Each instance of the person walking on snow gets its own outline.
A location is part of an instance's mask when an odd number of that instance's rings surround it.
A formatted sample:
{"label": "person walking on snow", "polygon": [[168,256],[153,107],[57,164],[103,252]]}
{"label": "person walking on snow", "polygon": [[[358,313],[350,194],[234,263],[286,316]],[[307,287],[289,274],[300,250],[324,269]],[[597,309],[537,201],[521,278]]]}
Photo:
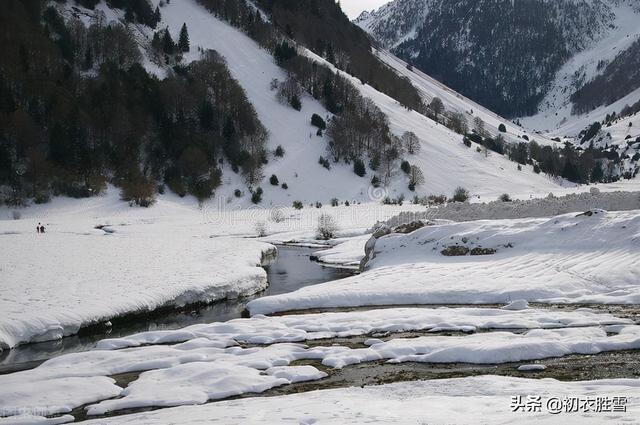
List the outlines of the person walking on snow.
{"label": "person walking on snow", "polygon": [[41,223],[37,223],[39,224],[36,226],[37,233],[39,234],[41,229]]}

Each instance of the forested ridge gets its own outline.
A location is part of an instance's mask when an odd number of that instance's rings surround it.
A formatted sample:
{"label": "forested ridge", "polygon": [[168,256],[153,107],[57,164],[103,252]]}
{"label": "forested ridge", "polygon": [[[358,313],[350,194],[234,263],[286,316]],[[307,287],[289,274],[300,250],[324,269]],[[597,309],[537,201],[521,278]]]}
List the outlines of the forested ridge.
{"label": "forested ridge", "polygon": [[[124,22],[108,22],[97,12],[89,23],[60,14],[56,4],[41,0],[27,2],[9,0],[2,16],[2,42],[6,52],[0,59],[0,195],[3,202],[19,206],[31,198],[44,203],[53,195],[84,197],[100,194],[108,182],[121,188],[123,199],[142,205],[151,205],[157,192],[167,188],[181,195],[192,194],[202,200],[212,196],[221,182],[223,164],[228,163],[234,172],[243,174],[250,190],[258,186],[263,177],[261,168],[269,159],[265,148],[268,135],[241,88],[228,71],[222,58],[214,52],[205,53],[202,59],[187,65],[181,62],[181,55],[189,49],[186,23],[178,36],[159,26],[162,7],[155,8],[146,0],[108,0],[108,6],[124,11]],[[306,44],[312,37],[321,54],[331,62],[401,100],[408,108],[423,109],[419,95],[407,80],[399,77],[371,55],[369,41],[363,32],[352,24],[332,1],[314,0],[309,11],[292,2],[270,2],[260,5],[282,23],[268,23],[257,10],[244,1],[200,0],[211,12],[242,30],[274,54],[277,63],[291,73],[290,81],[276,83],[278,94],[299,110],[301,88],[322,102],[329,111],[341,117],[328,124],[332,140],[327,152],[334,161],[362,163],[365,156],[371,156],[374,170],[386,155],[388,161],[395,161],[402,155],[400,143],[391,135],[386,118],[373,103],[364,99],[351,83],[327,68],[297,54],[295,46],[287,39]],[[142,47],[154,62],[170,70],[164,80],[148,73],[142,65]],[[150,46],[141,46],[133,30],[132,24],[148,26],[154,30]],[[303,21],[314,16],[295,36],[288,21],[297,17]],[[324,26],[329,21],[351,39],[337,39]],[[93,10],[97,0],[78,0],[76,4]]]}
{"label": "forested ridge", "polygon": [[[122,188],[123,198],[139,204],[150,204],[155,192],[167,186],[178,194],[190,193],[201,199],[209,198],[220,183],[221,163],[228,160],[234,169],[245,174],[251,185],[265,156],[264,147],[267,136],[243,90],[231,76],[222,58],[214,52],[207,52],[200,60],[187,65],[177,65],[166,79],[161,79],[149,74],[140,64],[141,54],[132,33],[124,24],[95,21],[87,28],[79,21],[65,22],[54,8],[41,1],[7,0],[0,18],[2,54],[0,60],[0,181],[4,203],[20,205],[29,197],[44,203],[52,195],[91,196],[101,192],[109,182]],[[137,12],[133,12],[132,19],[137,19]]]}

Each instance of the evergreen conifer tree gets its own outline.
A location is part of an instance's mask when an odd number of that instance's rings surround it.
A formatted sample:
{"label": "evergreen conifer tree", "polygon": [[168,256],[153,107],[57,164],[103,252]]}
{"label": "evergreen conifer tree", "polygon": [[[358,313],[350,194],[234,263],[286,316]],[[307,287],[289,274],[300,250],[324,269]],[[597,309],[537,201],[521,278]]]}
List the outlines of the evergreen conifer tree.
{"label": "evergreen conifer tree", "polygon": [[154,12],[153,18],[154,24],[152,27],[155,28],[157,24],[161,21],[161,14],[159,8],[159,6],[157,6]]}
{"label": "evergreen conifer tree", "polygon": [[187,28],[186,23],[183,23],[183,25],[180,32],[178,44],[179,51],[184,52],[189,52],[190,48],[189,41],[189,37]]}
{"label": "evergreen conifer tree", "polygon": [[170,55],[174,54],[176,49],[176,45],[175,44],[167,27],[164,32],[163,39],[163,50],[165,54]]}

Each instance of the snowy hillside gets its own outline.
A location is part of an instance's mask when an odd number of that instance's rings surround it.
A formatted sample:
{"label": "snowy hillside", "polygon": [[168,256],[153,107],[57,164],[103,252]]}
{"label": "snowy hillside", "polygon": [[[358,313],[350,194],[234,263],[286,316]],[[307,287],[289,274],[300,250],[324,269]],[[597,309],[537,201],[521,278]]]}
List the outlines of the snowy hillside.
{"label": "snowy hillside", "polygon": [[[527,127],[523,127],[515,124],[508,119],[504,118],[466,97],[414,67],[408,69],[407,64],[387,50],[378,50],[377,54],[380,59],[401,75],[407,77],[418,90],[427,104],[437,97],[442,100],[446,111],[459,112],[465,115],[469,123],[473,123],[474,118],[479,117],[485,124],[485,129],[493,136],[502,133],[508,142],[519,142],[523,141],[522,137],[526,135],[542,144],[554,145],[558,143],[541,134],[531,134]],[[505,126],[506,132],[500,132],[498,128],[501,124]]]}
{"label": "snowy hillside", "polygon": [[[226,58],[233,74],[241,83],[258,112],[261,120],[271,133],[270,142],[272,148],[281,143],[287,153],[283,159],[265,167],[265,177],[275,173],[281,180],[289,183],[290,189],[286,192],[263,185],[267,198],[275,205],[288,205],[295,199],[327,201],[331,198],[346,199],[371,200],[369,179],[357,178],[348,165],[336,166],[329,172],[317,164],[317,158],[325,153],[327,140],[316,137],[309,123],[311,113],[317,113],[324,117],[329,115],[318,102],[308,96],[303,100],[303,110],[298,112],[280,104],[269,89],[269,83],[273,78],[284,79],[285,75],[275,64],[271,56],[245,35],[209,14],[193,0],[186,0],[178,5],[168,5],[162,8],[164,19],[176,32],[183,21],[192,29],[192,44],[217,50]],[[426,176],[426,184],[418,189],[418,193],[425,194],[452,193],[457,186],[462,186],[481,196],[497,196],[501,191],[524,192],[531,190],[551,190],[558,185],[544,176],[535,175],[529,168],[519,173],[514,163],[496,155],[488,158],[463,146],[458,135],[415,112],[408,112],[391,98],[349,77],[363,94],[375,101],[391,121],[393,131],[399,136],[406,131],[413,131],[423,140],[423,149],[417,158],[407,158],[421,167]],[[395,176],[387,191],[392,198],[404,194],[407,198],[412,194],[406,188],[407,184],[400,170],[396,170]],[[230,185],[226,194],[230,195],[233,189]],[[373,200],[381,200],[379,193]]]}
{"label": "snowy hillside", "polygon": [[420,1],[410,0],[396,0],[388,3],[377,10],[363,12],[354,22],[366,31],[374,36],[377,41],[385,48],[392,49],[407,40],[415,38],[420,27],[424,22],[433,1],[429,0]]}
{"label": "snowy hillside", "polygon": [[[506,190],[519,194],[546,188],[552,190],[561,187],[561,182],[544,175],[535,174],[529,166],[523,167],[522,171],[518,171],[518,165],[502,156],[494,153],[487,154],[466,147],[462,142],[459,134],[415,111],[409,111],[392,98],[379,92],[367,84],[362,84],[356,79],[334,68],[331,64],[306,49],[306,54],[313,59],[330,67],[352,81],[364,96],[372,100],[388,117],[393,131],[399,136],[405,131],[412,131],[421,139],[422,149],[418,154],[407,158],[411,163],[416,163],[424,172],[427,183],[416,191],[428,194],[449,193],[459,186],[467,187],[473,195],[483,199],[495,197]],[[391,187],[391,193],[395,196],[399,193],[408,193],[403,187],[403,181],[395,179]]]}
{"label": "snowy hillside", "polygon": [[[365,13],[354,22],[374,37],[381,45],[449,86],[501,114],[512,117],[535,113],[540,106],[540,114],[553,122],[557,110],[565,104],[569,97],[597,72],[602,70],[616,54],[627,49],[636,38],[640,8],[635,1],[604,0],[586,1],[566,1],[496,2],[480,0],[428,1],[396,0],[375,11]],[[540,120],[530,122],[533,128],[545,130]],[[554,123],[562,121],[564,115],[560,113]],[[628,93],[636,88],[629,84]]]}
{"label": "snowy hillside", "polygon": [[[327,138],[315,136],[316,130],[310,122],[313,113],[325,118],[331,116],[320,103],[306,95],[302,100],[302,110],[298,111],[277,101],[275,92],[270,89],[272,79],[286,80],[287,74],[276,65],[272,55],[239,30],[216,18],[194,0],[185,0],[178,2],[170,3],[161,8],[163,19],[162,25],[168,25],[170,30],[177,33],[185,21],[190,29],[191,46],[217,50],[225,58],[232,74],[245,90],[250,101],[256,109],[260,120],[269,132],[268,150],[273,151],[280,144],[285,150],[284,158],[271,160],[264,168],[265,181],[261,185],[265,193],[264,197],[270,205],[290,206],[295,200],[328,202],[333,197],[343,200],[367,199],[368,182],[355,176],[349,166],[334,166],[330,172],[318,164],[318,158],[326,153]],[[224,184],[217,195],[223,199],[233,197],[234,190],[244,186],[241,178],[234,175],[230,169],[224,173]],[[271,185],[267,181],[272,174],[276,175],[281,183],[285,181],[290,189],[286,190]],[[193,49],[195,53],[188,58],[197,59],[197,50]]]}
{"label": "snowy hillside", "polygon": [[[330,115],[318,101],[306,95],[302,100],[302,110],[298,111],[278,101],[269,84],[274,78],[284,82],[287,75],[275,62],[271,54],[242,32],[217,18],[194,0],[185,0],[180,2],[164,4],[160,9],[162,17],[159,27],[168,26],[171,33],[178,33],[184,22],[188,26],[192,50],[184,56],[186,61],[198,59],[200,49],[214,49],[224,57],[233,76],[246,91],[248,99],[254,106],[262,123],[269,130],[268,150],[273,151],[280,144],[284,149],[285,157],[272,159],[263,168],[265,179],[261,185],[267,206],[290,206],[293,201],[326,202],[335,197],[341,200],[379,201],[388,196],[395,198],[402,195],[408,198],[414,195],[407,188],[408,178],[397,168],[387,188],[374,190],[370,183],[372,173],[361,179],[353,173],[352,166],[344,164],[333,164],[330,171],[318,164],[318,158],[326,153],[329,140],[326,135],[318,137],[310,123],[312,113],[328,119]],[[463,186],[475,195],[494,198],[505,191],[512,193],[545,192],[557,188],[558,184],[544,176],[534,174],[529,166],[518,172],[516,164],[492,152],[488,157],[464,146],[460,136],[418,113],[408,111],[392,99],[354,78],[347,76],[365,97],[371,98],[390,119],[393,132],[400,136],[406,131],[414,131],[422,139],[423,149],[417,156],[406,159],[419,166],[425,175],[426,183],[417,188],[417,195],[444,194],[450,195],[456,187]],[[232,200],[236,189],[246,190],[242,178],[225,167],[222,187],[217,190],[216,198]],[[268,183],[270,175],[276,175],[281,183],[287,183],[288,191]],[[489,127],[498,125],[499,118],[483,112]],[[149,61],[149,72],[162,72]],[[510,132],[519,135],[517,127],[509,126]],[[246,196],[238,202],[244,205],[250,204]],[[150,30],[140,27],[147,37],[151,37]],[[118,12],[111,11],[109,16],[118,16]],[[314,57],[323,63],[329,64],[318,56]],[[397,68],[401,73],[403,68],[398,64]]]}
{"label": "snowy hillside", "polygon": [[579,88],[593,79],[604,71],[606,65],[622,52],[629,48],[636,40],[640,39],[640,15],[637,11],[639,6],[620,1],[620,5],[613,5],[611,10],[615,15],[615,19],[612,23],[612,29],[603,38],[592,44],[568,60],[558,72],[541,104],[537,113],[532,116],[519,118],[523,125],[536,130],[546,132],[553,136],[568,137],[574,137],[587,126],[595,121],[602,121],[606,115],[614,112],[619,113],[625,105],[631,105],[640,100],[640,89],[633,90],[625,97],[610,105],[600,107],[587,113],[575,115],[572,113],[573,105],[570,99],[571,95]]}

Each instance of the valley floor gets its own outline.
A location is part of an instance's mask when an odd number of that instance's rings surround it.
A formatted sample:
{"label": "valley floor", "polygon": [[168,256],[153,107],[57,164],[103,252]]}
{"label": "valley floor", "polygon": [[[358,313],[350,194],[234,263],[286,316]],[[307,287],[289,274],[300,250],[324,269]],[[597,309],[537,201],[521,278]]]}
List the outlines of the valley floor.
{"label": "valley floor", "polygon": [[[251,317],[103,339],[92,350],[58,356],[33,369],[0,375],[0,423],[61,423],[84,419],[102,423],[308,423],[468,423],[557,422],[558,418],[571,423],[627,422],[640,416],[639,368],[640,362],[640,292],[636,278],[640,273],[640,208],[633,206],[638,194],[583,195],[561,199],[562,215],[527,219],[542,204],[512,204],[521,218],[466,221],[423,218],[424,227],[402,234],[377,222],[398,225],[397,215],[418,217],[426,208],[418,205],[384,206],[375,204],[320,208],[232,210],[211,204],[196,208],[186,200],[164,195],[152,209],[130,209],[111,191],[105,196],[82,202],[55,200],[53,204],[23,210],[23,219],[0,221],[2,280],[0,328],[4,349],[37,340],[61,338],[85,326],[108,321],[112,317],[194,302],[207,302],[255,293],[267,285],[265,272],[260,266],[279,243],[316,247],[316,260],[335,267],[364,265],[359,275],[253,300],[247,305]],[[605,365],[595,381],[583,381],[585,373],[568,372],[559,360],[573,356],[585,371],[592,359]],[[330,241],[316,240],[316,227],[320,213],[333,216],[338,228]],[[619,206],[620,211],[572,209],[585,203]],[[38,221],[48,227],[45,234],[34,233]],[[461,217],[459,208],[450,218]]]}

